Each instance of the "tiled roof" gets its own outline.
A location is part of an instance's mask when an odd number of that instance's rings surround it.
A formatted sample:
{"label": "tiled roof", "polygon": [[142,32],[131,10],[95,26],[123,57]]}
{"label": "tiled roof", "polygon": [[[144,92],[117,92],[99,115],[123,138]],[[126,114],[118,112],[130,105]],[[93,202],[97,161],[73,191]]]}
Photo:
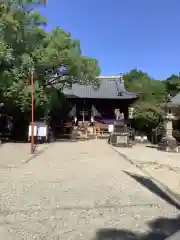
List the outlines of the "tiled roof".
{"label": "tiled roof", "polygon": [[180,93],[179,93],[174,97],[172,98],[170,102],[175,105],[180,105]]}
{"label": "tiled roof", "polygon": [[121,76],[111,76],[109,77],[105,76],[103,77],[99,77],[100,79],[100,86],[96,88],[91,85],[86,85],[74,84],[73,83],[72,88],[65,88],[63,91],[65,95],[69,98],[74,98],[72,97],[81,98],[86,98],[113,99],[129,99],[138,98],[138,94],[136,93],[132,93],[125,90],[124,82]]}
{"label": "tiled roof", "polygon": [[175,106],[175,108],[179,106],[180,106],[180,93],[179,93],[173,97],[168,103],[165,103],[161,106],[165,106],[169,108],[174,108]]}

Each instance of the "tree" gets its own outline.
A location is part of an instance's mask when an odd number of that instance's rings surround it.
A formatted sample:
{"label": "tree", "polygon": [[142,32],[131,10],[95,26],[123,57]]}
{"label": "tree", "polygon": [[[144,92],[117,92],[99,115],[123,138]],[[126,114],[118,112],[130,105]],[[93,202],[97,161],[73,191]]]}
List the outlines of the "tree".
{"label": "tree", "polygon": [[180,90],[180,76],[173,74],[168,78],[167,77],[166,84],[167,91],[170,95],[175,96]]}
{"label": "tree", "polygon": [[80,44],[79,40],[72,38],[70,33],[68,33],[59,27],[57,27],[48,33],[42,28],[46,24],[46,20],[35,8],[36,5],[40,6],[43,2],[39,0],[7,0],[0,3],[0,21],[1,25],[0,38],[0,97],[5,101],[12,103],[23,111],[28,112],[30,108],[31,102],[30,71],[34,68],[35,84],[35,107],[43,112],[51,107],[57,100],[61,94],[54,88],[48,88],[48,84],[52,86],[56,84],[60,92],[65,85],[70,85],[75,82],[80,82],[93,84],[96,83],[96,76],[98,76],[100,72],[97,60],[81,55]]}
{"label": "tree", "polygon": [[126,87],[129,91],[135,92],[139,92],[140,93],[140,97],[138,101],[134,104],[135,109],[135,113],[136,125],[138,129],[143,130],[147,130],[157,125],[162,116],[162,111],[160,107],[159,108],[159,104],[165,101],[165,84],[163,81],[155,80],[149,77],[147,73],[141,71],[141,70],[134,69],[124,75]]}

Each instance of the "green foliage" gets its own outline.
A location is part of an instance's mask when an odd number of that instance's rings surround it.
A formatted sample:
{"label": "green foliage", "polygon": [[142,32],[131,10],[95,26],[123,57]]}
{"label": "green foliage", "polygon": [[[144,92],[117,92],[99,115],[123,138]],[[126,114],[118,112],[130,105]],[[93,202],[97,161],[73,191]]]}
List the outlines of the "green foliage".
{"label": "green foliage", "polygon": [[124,75],[126,87],[129,91],[135,92],[139,92],[140,93],[140,97],[138,101],[134,104],[135,110],[136,126],[141,130],[143,130],[154,127],[158,123],[162,116],[162,111],[160,107],[159,108],[159,104],[164,102],[165,100],[165,83],[164,81],[156,80],[152,79],[148,74],[136,69],[134,69]]}
{"label": "green foliage", "polygon": [[138,101],[134,104],[135,110],[135,119],[137,128],[141,130],[145,130],[145,131],[154,127],[162,120],[163,112],[160,106],[160,104],[165,102],[168,94],[172,96],[176,95],[180,90],[180,76],[172,74],[166,81],[162,81],[153,79],[146,73],[136,69],[134,69],[124,75],[126,87],[129,91],[136,92],[140,92],[140,97]]}
{"label": "green foliage", "polygon": [[[63,102],[64,98],[61,90],[64,86],[74,84],[72,83],[98,84],[96,77],[100,74],[100,71],[97,60],[86,56],[82,56],[80,46],[80,40],[71,38],[71,34],[65,31],[61,28],[57,27],[50,32],[46,32],[43,27],[47,24],[46,19],[36,10],[43,2],[39,0],[1,0],[0,3],[0,101],[6,101],[19,108],[23,112],[29,112],[31,105],[30,73],[34,68],[35,84],[35,102],[36,112],[42,113],[38,115],[43,115],[51,110],[52,106],[56,106]],[[162,111],[159,105],[165,101],[166,89],[172,96],[180,91],[180,76],[174,75],[168,78],[166,82],[152,79],[146,72],[134,69],[124,75],[126,86],[129,91],[140,93],[140,98],[135,104],[136,121],[139,129],[148,128],[157,124],[162,115]],[[62,67],[64,70],[62,73]]]}
{"label": "green foliage", "polygon": [[[58,27],[47,33],[43,28],[46,23],[46,19],[34,8],[37,6],[42,4],[40,0],[8,0],[0,2],[0,96],[1,100],[10,102],[25,112],[29,111],[31,103],[30,73],[34,68],[35,84],[35,103],[36,109],[45,109],[41,112],[46,112],[51,109],[52,105],[59,104],[59,100],[63,100],[62,94],[58,93],[58,90],[52,88],[47,88],[47,85],[52,85],[52,82],[47,79],[52,79],[53,75],[57,75],[55,83],[61,90],[66,84],[70,85],[75,82],[81,82],[95,84],[100,71],[97,60],[86,57],[81,55],[80,44],[79,40],[71,38],[71,34]],[[65,71],[63,74],[60,68],[64,67]]]}
{"label": "green foliage", "polygon": [[176,95],[180,90],[180,76],[174,74],[170,76],[167,80],[167,87],[168,91],[171,95],[172,96]]}

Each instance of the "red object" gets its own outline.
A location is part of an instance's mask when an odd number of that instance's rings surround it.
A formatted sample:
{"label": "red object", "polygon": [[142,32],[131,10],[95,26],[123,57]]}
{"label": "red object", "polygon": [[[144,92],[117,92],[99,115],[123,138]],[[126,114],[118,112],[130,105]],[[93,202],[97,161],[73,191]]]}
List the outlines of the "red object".
{"label": "red object", "polygon": [[34,121],[34,89],[35,91],[34,82],[34,73],[32,69],[31,74],[31,91],[32,89],[31,94],[32,105],[31,108],[32,113],[31,128],[31,151],[32,155],[34,152],[34,148],[35,150],[34,145],[34,124],[35,126]]}

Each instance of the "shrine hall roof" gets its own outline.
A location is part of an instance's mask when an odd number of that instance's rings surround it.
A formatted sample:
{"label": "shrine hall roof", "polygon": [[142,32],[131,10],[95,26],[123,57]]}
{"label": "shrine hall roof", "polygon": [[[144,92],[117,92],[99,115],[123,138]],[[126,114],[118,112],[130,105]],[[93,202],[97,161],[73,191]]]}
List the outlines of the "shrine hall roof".
{"label": "shrine hall roof", "polygon": [[80,98],[99,99],[134,99],[138,98],[139,95],[136,93],[129,92],[125,89],[124,82],[123,78],[119,75],[117,76],[100,76],[99,78],[100,86],[98,87],[94,87],[91,85],[73,84],[71,88],[65,88],[63,91],[67,98]]}
{"label": "shrine hall roof", "polygon": [[180,105],[180,93],[179,93],[171,99],[171,103],[175,105]]}
{"label": "shrine hall roof", "polygon": [[180,106],[180,93],[176,93],[178,94],[174,96],[168,103],[164,103],[163,106],[165,106],[169,108],[174,108],[175,106],[175,108]]}

